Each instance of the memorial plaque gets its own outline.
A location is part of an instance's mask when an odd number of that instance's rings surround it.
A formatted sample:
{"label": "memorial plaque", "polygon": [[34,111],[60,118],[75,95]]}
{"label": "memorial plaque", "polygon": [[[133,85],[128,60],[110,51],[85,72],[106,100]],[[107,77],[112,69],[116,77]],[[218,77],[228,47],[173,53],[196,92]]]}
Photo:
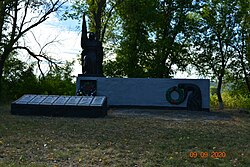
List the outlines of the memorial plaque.
{"label": "memorial plaque", "polygon": [[46,95],[37,95],[36,97],[29,102],[27,103],[30,104],[39,104],[48,96]]}
{"label": "memorial plaque", "polygon": [[70,96],[61,96],[52,104],[55,105],[65,105],[65,103],[69,100]]}
{"label": "memorial plaque", "polygon": [[[11,114],[18,115],[26,115],[43,116],[76,117],[83,117],[90,118],[105,117],[107,114],[107,99],[103,96],[99,97],[87,96],[73,96],[41,95],[25,95],[16,101],[11,104]],[[18,100],[20,103],[16,103]]]}
{"label": "memorial plaque", "polygon": [[26,104],[36,97],[36,95],[25,95],[23,96],[14,103],[21,104]]}
{"label": "memorial plaque", "polygon": [[91,102],[92,102],[93,98],[92,96],[83,96],[78,104],[78,106],[90,106]]}
{"label": "memorial plaque", "polygon": [[43,100],[40,104],[43,105],[52,105],[59,96],[54,95],[50,95],[48,96],[47,97],[47,98]]}
{"label": "memorial plaque", "polygon": [[92,106],[102,106],[103,102],[104,104],[105,97],[101,96],[98,96],[94,97],[94,98],[91,104],[89,105]]}
{"label": "memorial plaque", "polygon": [[79,96],[72,96],[67,102],[65,105],[75,105],[76,106],[81,99],[83,97]]}

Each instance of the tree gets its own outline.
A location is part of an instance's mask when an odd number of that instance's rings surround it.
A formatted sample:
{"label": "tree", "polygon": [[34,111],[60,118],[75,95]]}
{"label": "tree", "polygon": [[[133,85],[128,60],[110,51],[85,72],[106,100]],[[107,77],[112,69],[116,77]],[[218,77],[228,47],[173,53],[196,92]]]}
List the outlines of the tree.
{"label": "tree", "polygon": [[74,61],[70,62],[67,61],[64,65],[57,68],[49,71],[44,77],[39,80],[40,89],[38,89],[40,93],[46,94],[61,95],[75,95],[75,83],[73,83],[73,78],[72,74]]}
{"label": "tree", "polygon": [[[24,49],[33,57],[39,62],[42,58],[50,62],[53,61],[45,55],[41,54],[37,54],[33,52],[30,48],[24,45],[21,45],[21,39],[23,39],[27,32],[31,31],[35,27],[47,20],[51,14],[57,11],[65,2],[61,2],[60,0],[5,0],[0,2],[0,92],[2,87],[1,84],[3,73],[4,66],[8,58],[13,51],[20,49]],[[28,17],[32,13],[36,15],[30,18]]]}
{"label": "tree", "polygon": [[75,95],[75,83],[73,82],[72,69],[74,62],[66,62],[65,65],[59,67],[55,69],[51,69],[42,77],[37,77],[34,73],[34,64],[28,64],[16,58],[19,56],[15,53],[10,55],[6,62],[4,67],[3,80],[2,95],[0,103],[3,102],[9,102],[18,98],[27,93],[32,94],[47,94],[70,95]]}
{"label": "tree", "polygon": [[[89,29],[99,35],[98,39],[102,42],[104,42],[104,48],[114,48],[111,50],[116,53],[117,57],[116,61],[107,61],[104,67],[106,75],[116,76],[120,76],[120,74],[131,77],[171,77],[174,72],[174,66],[177,65],[179,69],[183,70],[187,67],[188,59],[187,44],[185,43],[186,39],[189,35],[187,29],[190,28],[188,15],[190,11],[196,10],[197,4],[190,0],[186,1],[178,0],[141,0],[137,1],[127,0],[110,1],[102,0],[75,0],[72,6],[74,12],[66,12],[65,17],[66,18],[80,19],[81,13],[83,13],[87,15],[89,19]],[[108,69],[118,66],[119,69]]]}
{"label": "tree", "polygon": [[[108,0],[110,1],[104,0],[74,0],[71,7],[66,11],[64,15],[64,19],[74,19],[81,20],[85,23],[85,16],[87,16],[87,22],[88,24],[86,28],[85,25],[86,24],[81,24],[83,25],[82,29],[86,32],[84,36],[86,36],[87,33],[92,32],[95,34],[96,38],[101,44],[103,50],[101,52],[105,53],[100,55],[104,56],[99,59],[102,64],[105,57],[105,54],[106,54],[112,50],[114,50],[113,43],[114,43],[113,38],[115,36],[113,32],[116,26],[117,16],[115,10],[116,7],[120,5],[123,1],[124,0]],[[88,28],[89,32],[86,31]],[[82,15],[84,18],[82,19]]]}
{"label": "tree", "polygon": [[149,28],[149,24],[151,24],[152,18],[150,21],[150,15],[154,18],[154,14],[157,4],[153,1],[149,1],[146,4],[145,1],[135,1],[127,0],[121,5],[117,9],[117,11],[121,21],[121,35],[118,47],[117,46],[116,55],[117,53],[116,61],[110,62],[105,66],[112,67],[111,63],[112,64],[117,65],[116,69],[111,69],[108,75],[115,76],[141,77],[146,77],[145,70],[145,66],[147,59],[146,55],[151,54],[151,49],[153,44],[149,38],[149,34],[148,32]]}
{"label": "tree", "polygon": [[113,24],[109,24],[113,21],[115,14],[115,8],[123,2],[123,0],[108,0],[110,1],[104,0],[74,0],[71,7],[66,11],[63,18],[66,19],[71,19],[82,20],[82,16],[85,15],[88,17],[88,26],[90,31],[95,33],[95,34],[97,38],[100,42],[105,42],[105,38],[107,29],[111,30],[113,26],[116,26]]}
{"label": "tree", "polygon": [[178,66],[178,69],[183,70],[185,69],[188,63],[188,56],[186,39],[189,35],[189,19],[188,15],[191,11],[196,10],[197,5],[190,0],[186,1],[176,0],[165,1],[153,0],[142,0],[136,1],[128,0],[118,7],[118,13],[122,22],[122,36],[119,48],[118,49],[116,62],[112,62],[121,65],[119,68],[123,69],[123,72],[129,77],[156,77],[160,78],[165,77],[169,78],[175,73],[174,66]]}
{"label": "tree", "polygon": [[198,71],[202,74],[206,75],[210,75],[218,81],[216,94],[217,94],[220,109],[224,109],[223,100],[221,94],[222,85],[224,76],[228,72],[229,66],[232,62],[234,55],[235,55],[235,51],[231,44],[234,38],[235,29],[237,28],[236,20],[235,20],[239,5],[238,2],[240,1],[230,0],[221,1],[215,0],[205,0],[200,3],[201,7],[201,11],[198,15],[199,26],[197,30],[195,35],[192,37],[194,44],[193,50],[195,50],[193,63]]}
{"label": "tree", "polygon": [[33,72],[34,66],[34,64],[28,65],[28,64],[17,59],[17,53],[15,52],[10,55],[9,56],[5,63],[3,77],[2,83],[3,82],[1,98],[0,104],[2,102],[8,102],[15,99],[19,98],[22,95],[26,93],[36,93],[39,89],[39,83],[37,78]]}
{"label": "tree", "polygon": [[[248,1],[244,0],[239,0],[238,3],[238,9],[235,13],[235,18],[236,26],[233,33],[233,39],[230,44],[230,46],[234,48],[235,52],[234,51],[235,58],[233,59],[230,67],[232,72],[230,75],[232,79],[230,80],[235,84],[242,83],[241,80],[244,81],[247,89],[248,94],[250,94],[250,52],[249,48],[250,40],[250,15],[249,17],[250,11],[250,4]],[[244,84],[243,87],[244,89]]]}

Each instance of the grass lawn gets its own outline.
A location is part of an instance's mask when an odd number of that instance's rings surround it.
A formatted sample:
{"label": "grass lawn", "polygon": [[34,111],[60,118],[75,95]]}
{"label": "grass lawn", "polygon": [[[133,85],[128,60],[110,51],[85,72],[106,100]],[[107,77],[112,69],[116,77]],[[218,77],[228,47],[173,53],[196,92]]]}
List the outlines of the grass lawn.
{"label": "grass lawn", "polygon": [[[232,119],[228,120],[166,120],[157,118],[125,116],[109,116],[105,118],[92,119],[78,118],[61,118],[43,117],[17,116],[11,115],[9,107],[0,107],[0,166],[59,166],[143,166],[174,166],[223,166],[227,167],[232,166],[250,166],[250,114],[235,111],[230,113]],[[193,157],[197,152],[197,157],[190,158],[190,152],[194,152]],[[215,152],[225,152],[218,154]],[[226,157],[220,157],[226,154]]]}

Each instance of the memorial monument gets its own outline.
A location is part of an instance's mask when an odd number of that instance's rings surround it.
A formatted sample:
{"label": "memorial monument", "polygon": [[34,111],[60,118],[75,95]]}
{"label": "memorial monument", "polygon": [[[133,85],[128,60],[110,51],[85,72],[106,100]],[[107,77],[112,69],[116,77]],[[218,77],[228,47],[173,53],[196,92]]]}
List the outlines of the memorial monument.
{"label": "memorial monument", "polygon": [[209,79],[177,79],[155,78],[108,78],[104,77],[102,64],[103,60],[103,49],[102,44],[96,37],[94,32],[88,32],[86,24],[85,16],[83,16],[82,28],[81,45],[82,51],[81,55],[82,65],[82,74],[78,75],[76,83],[76,96],[41,95],[25,95],[15,101],[11,105],[11,113],[21,115],[35,115],[58,116],[96,117],[103,117],[107,115],[108,106],[119,107],[147,107],[153,108],[159,107],[167,109],[175,109],[194,111],[209,111],[210,95],[209,91],[210,83]]}
{"label": "memorial monument", "polygon": [[102,77],[103,75],[103,68],[102,64],[103,60],[103,50],[102,43],[97,39],[95,33],[93,32],[89,32],[88,34],[87,27],[85,17],[85,15],[83,15],[82,28],[81,45],[82,49],[83,49],[81,54],[82,66],[82,74],[86,76],[91,76]]}
{"label": "memorial monument", "polygon": [[210,81],[206,79],[177,79],[155,78],[107,78],[103,76],[102,66],[103,56],[103,50],[102,43],[95,37],[95,33],[87,31],[85,16],[83,16],[82,29],[81,46],[83,50],[82,53],[82,74],[78,74],[76,85],[76,95],[81,96],[100,96],[107,97],[107,103],[109,106],[120,107],[159,107],[169,109],[178,109],[194,111],[209,111],[210,96],[209,89]]}
{"label": "memorial monument", "polygon": [[[78,77],[103,77],[103,64],[102,66],[103,60],[103,49],[102,44],[97,38],[95,33],[93,32],[88,32],[87,30],[87,26],[85,18],[85,15],[83,15],[82,24],[81,46],[82,50],[81,56],[82,66],[82,74],[79,74]],[[76,95],[79,96],[96,96],[96,82],[95,80],[91,80],[85,79],[86,80],[82,80],[80,86],[77,90]]]}

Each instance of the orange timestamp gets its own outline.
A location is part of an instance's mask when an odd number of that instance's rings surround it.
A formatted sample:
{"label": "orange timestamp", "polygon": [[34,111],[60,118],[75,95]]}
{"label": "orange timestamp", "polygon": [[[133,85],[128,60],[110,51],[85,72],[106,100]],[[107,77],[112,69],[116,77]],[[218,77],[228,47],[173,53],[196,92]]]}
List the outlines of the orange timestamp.
{"label": "orange timestamp", "polygon": [[211,152],[189,152],[189,157],[192,158],[215,158],[213,159],[218,158],[222,158],[220,159],[225,158],[226,158],[227,155],[226,152],[214,152],[216,151],[209,153]]}

